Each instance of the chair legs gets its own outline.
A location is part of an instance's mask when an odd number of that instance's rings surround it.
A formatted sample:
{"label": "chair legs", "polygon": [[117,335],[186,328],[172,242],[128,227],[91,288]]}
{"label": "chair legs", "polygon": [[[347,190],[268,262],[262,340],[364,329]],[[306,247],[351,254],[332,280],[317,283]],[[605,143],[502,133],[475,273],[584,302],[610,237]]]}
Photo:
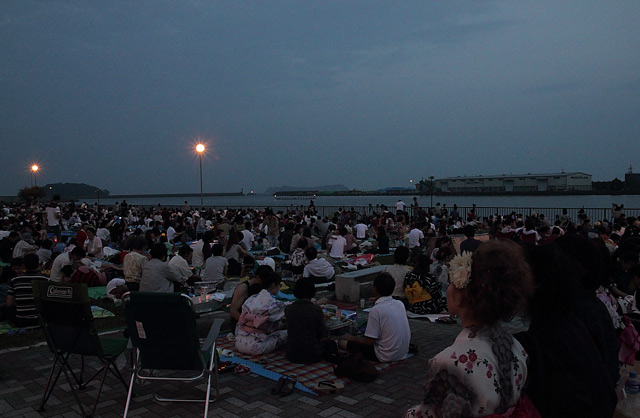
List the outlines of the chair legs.
{"label": "chair legs", "polygon": [[135,369],[134,369],[131,375],[130,383],[126,401],[125,409],[123,415],[126,418],[130,404],[131,398],[133,393],[133,389],[134,383],[136,376]]}
{"label": "chair legs", "polygon": [[[206,395],[205,399],[191,399],[169,398],[161,397],[156,394],[155,399],[160,402],[174,402],[205,403],[204,416],[206,418],[208,415],[210,403],[216,401],[219,395],[218,379],[217,374],[217,362],[213,369],[208,371],[206,375],[207,382]],[[128,412],[133,394],[133,388],[135,380],[139,378],[141,380],[149,379],[149,377],[142,377],[138,375],[135,368],[134,369],[131,378],[124,411],[123,418],[127,417]],[[213,399],[211,398],[212,386],[215,393]],[[184,379],[176,378],[171,378],[170,380],[178,381]],[[165,380],[161,378],[151,378],[151,380]],[[186,379],[186,381],[192,381],[195,379]],[[203,378],[201,376],[197,378]]]}
{"label": "chair legs", "polygon": [[[76,392],[76,388],[74,386],[74,382],[69,375],[69,372],[73,377],[75,383],[78,387],[78,389],[82,389],[83,385],[80,378],[79,380],[68,363],[69,353],[64,353],[56,352],[54,356],[54,361],[51,368],[47,384],[43,398],[39,407],[37,410],[40,412],[44,410],[45,405],[49,398],[61,374],[64,374],[68,384],[69,384],[71,391],[80,409],[82,416],[85,416],[84,408]],[[55,370],[57,365],[59,365],[59,369],[56,374]],[[81,367],[84,368],[84,363]]]}
{"label": "chair legs", "polygon": [[[79,388],[81,388],[82,382],[75,374],[68,363],[69,353],[55,352],[54,359],[50,372],[41,403],[37,411],[43,411],[44,407],[50,396],[61,374],[64,372],[66,378],[75,396],[76,396],[75,392],[73,391],[74,385],[67,373],[67,369],[70,372]],[[57,365],[59,365],[58,371],[55,370]],[[55,378],[53,377],[55,373]]]}
{"label": "chair legs", "polygon": [[[84,356],[82,356],[80,377],[76,376],[68,361],[70,353],[57,353],[55,354],[44,395],[38,410],[42,412],[61,374],[63,374],[80,409],[82,416],[93,416],[97,407],[106,376],[110,368],[115,377],[122,382],[126,390],[130,390],[119,371],[115,363],[115,358],[98,357],[102,362],[102,366],[88,381],[83,381],[84,363]],[[90,415],[86,415],[84,407],[76,391],[85,389],[88,384],[100,375],[102,374],[95,398],[95,401]],[[59,371],[55,371],[57,365],[59,365]]]}

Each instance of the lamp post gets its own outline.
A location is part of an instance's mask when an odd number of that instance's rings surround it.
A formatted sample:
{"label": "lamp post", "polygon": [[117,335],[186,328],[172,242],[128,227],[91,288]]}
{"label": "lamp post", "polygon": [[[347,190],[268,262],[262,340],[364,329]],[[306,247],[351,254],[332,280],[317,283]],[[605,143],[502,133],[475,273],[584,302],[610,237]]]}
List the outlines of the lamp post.
{"label": "lamp post", "polygon": [[39,171],[39,167],[37,164],[33,164],[31,168],[33,177],[34,186],[37,186],[37,176],[36,176],[38,169]]}
{"label": "lamp post", "polygon": [[433,184],[434,176],[430,176],[429,178],[430,182],[430,207],[433,208],[433,192],[434,194]]}
{"label": "lamp post", "polygon": [[204,144],[200,143],[198,144],[197,144],[195,149],[199,156],[200,170],[200,184],[201,210],[203,207],[203,190],[202,169],[202,155],[205,150],[205,148]]}

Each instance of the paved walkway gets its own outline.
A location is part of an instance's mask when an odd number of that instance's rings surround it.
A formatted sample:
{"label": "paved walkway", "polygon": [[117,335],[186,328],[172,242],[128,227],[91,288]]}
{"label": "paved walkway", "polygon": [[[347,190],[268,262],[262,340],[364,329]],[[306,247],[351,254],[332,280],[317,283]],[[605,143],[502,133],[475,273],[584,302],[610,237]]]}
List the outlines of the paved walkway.
{"label": "paved walkway", "polygon": [[[421,401],[425,367],[427,360],[453,342],[460,329],[459,325],[448,325],[417,320],[410,320],[413,342],[419,345],[419,354],[386,371],[373,383],[363,383],[355,382],[347,386],[340,394],[317,397],[297,391],[286,397],[275,396],[270,393],[276,382],[251,374],[244,376],[225,374],[220,376],[221,395],[212,406],[209,415],[213,417],[281,417],[313,416],[328,417],[399,417],[410,406]],[[45,345],[0,353],[0,417],[79,417],[78,408],[66,383],[57,385],[43,413],[36,412],[47,380],[52,356]],[[137,386],[129,417],[186,417],[202,415],[203,408],[201,404],[173,404],[159,403],[153,399],[153,393],[159,389],[158,384]],[[108,375],[96,415],[103,417],[117,417],[122,415],[126,397],[124,387],[112,376]],[[80,397],[90,406],[94,391],[90,389]],[[160,383],[160,387],[175,393],[176,385]],[[130,375],[126,367],[125,379]]]}

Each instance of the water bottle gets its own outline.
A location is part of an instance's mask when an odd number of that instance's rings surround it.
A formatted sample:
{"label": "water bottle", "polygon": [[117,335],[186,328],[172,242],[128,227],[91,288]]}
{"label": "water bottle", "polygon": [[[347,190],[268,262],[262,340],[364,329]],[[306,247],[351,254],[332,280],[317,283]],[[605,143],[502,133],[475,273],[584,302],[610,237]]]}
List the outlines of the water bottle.
{"label": "water bottle", "polygon": [[629,378],[626,380],[625,385],[625,393],[629,395],[635,395],[639,393],[640,391],[640,382],[637,378],[637,373],[635,372],[629,372]]}

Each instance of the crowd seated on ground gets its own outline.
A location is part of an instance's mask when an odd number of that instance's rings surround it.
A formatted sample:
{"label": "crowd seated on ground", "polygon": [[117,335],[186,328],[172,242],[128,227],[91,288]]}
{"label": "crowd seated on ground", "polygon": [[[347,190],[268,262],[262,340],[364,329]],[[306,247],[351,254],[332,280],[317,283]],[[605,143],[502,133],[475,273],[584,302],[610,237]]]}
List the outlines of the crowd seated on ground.
{"label": "crowd seated on ground", "polygon": [[[361,340],[346,341],[346,345],[366,353],[374,360],[387,361],[405,356],[405,324],[392,339],[401,345],[398,356],[389,354],[385,331],[375,328],[375,317],[383,310],[406,315],[405,310],[420,314],[443,313],[460,316],[468,344],[480,342],[482,347],[497,338],[516,349],[519,344],[495,329],[491,319],[468,327],[465,317],[472,308],[488,312],[499,308],[506,296],[492,302],[499,305],[487,307],[481,288],[450,288],[458,257],[473,257],[472,274],[494,278],[496,289],[502,286],[503,269],[514,269],[513,265],[496,265],[493,273],[479,271],[488,252],[511,257],[523,266],[531,265],[537,286],[527,309],[531,322],[528,335],[518,336],[529,353],[527,396],[537,408],[553,417],[568,413],[559,404],[557,393],[540,383],[552,379],[557,383],[570,381],[575,394],[597,392],[600,408],[612,408],[611,386],[618,380],[620,360],[628,362],[635,356],[633,333],[640,319],[638,296],[640,285],[640,219],[625,216],[619,206],[608,219],[591,220],[583,210],[574,221],[565,209],[555,217],[513,212],[480,217],[476,207],[461,213],[455,205],[451,211],[443,204],[427,210],[412,205],[410,213],[401,210],[393,212],[380,205],[360,213],[342,208],[332,215],[320,217],[311,207],[278,212],[254,209],[227,210],[157,207],[147,209],[124,204],[109,206],[62,203],[57,198],[42,207],[4,206],[0,227],[0,256],[3,266],[0,300],[3,317],[18,326],[34,321],[28,310],[29,288],[26,277],[41,277],[60,282],[66,281],[108,286],[108,294],[117,297],[127,290],[173,291],[200,278],[223,289],[230,275],[248,276],[246,284],[238,285],[232,298],[230,315],[236,322],[236,345],[239,352],[264,353],[285,345],[284,307],[274,303],[274,316],[263,314],[280,287],[273,273],[284,265],[263,255],[277,246],[285,258],[297,250],[295,279],[302,284],[298,292],[301,306],[310,307],[311,317],[319,312],[305,302],[304,283],[318,284],[335,280],[337,267],[354,252],[383,256],[393,253],[394,264],[385,268],[390,275],[375,286],[374,318]],[[518,382],[509,382],[505,393],[486,395],[485,412],[509,410],[522,392],[523,375]],[[592,386],[577,370],[598,354],[603,362],[589,371],[604,377]],[[586,355],[555,369],[554,361],[571,355],[569,347],[579,341]],[[563,348],[540,343],[540,334],[574,339]],[[504,249],[514,244],[525,248],[529,259],[524,261],[519,253]],[[319,357],[315,351],[299,357],[290,352],[292,359],[304,362]],[[478,398],[468,402],[473,415],[479,413]],[[490,245],[480,243],[480,233],[488,234]],[[427,387],[437,387],[435,378],[429,374]],[[387,294],[388,277],[394,282],[391,292]],[[195,241],[192,255],[185,244]],[[310,335],[296,335],[294,339],[308,340]],[[491,374],[505,380],[494,368]],[[511,351],[520,366],[517,350]],[[562,370],[562,379],[551,378]],[[451,235],[464,233],[466,240]]]}

